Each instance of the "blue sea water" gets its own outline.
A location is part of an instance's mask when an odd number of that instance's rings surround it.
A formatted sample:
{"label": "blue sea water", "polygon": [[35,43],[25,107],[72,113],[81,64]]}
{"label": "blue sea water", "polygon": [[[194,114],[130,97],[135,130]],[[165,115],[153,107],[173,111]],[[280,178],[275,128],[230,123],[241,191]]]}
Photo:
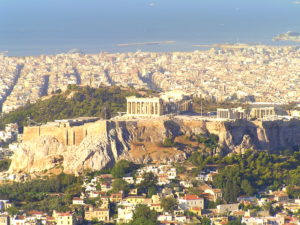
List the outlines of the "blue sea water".
{"label": "blue sea water", "polygon": [[[71,49],[76,48],[88,53],[96,53],[101,51],[116,52],[121,52],[141,50],[146,51],[191,51],[198,48],[192,45],[199,45],[217,43],[233,43],[290,44],[294,43],[275,43],[271,41],[274,36],[289,31],[300,31],[300,5],[295,4],[292,0],[0,0],[0,51],[8,51],[8,55],[22,56],[27,55],[52,54],[66,52]],[[167,40],[177,41],[173,44],[165,45],[132,46],[122,47],[116,45],[122,43],[165,41]]]}

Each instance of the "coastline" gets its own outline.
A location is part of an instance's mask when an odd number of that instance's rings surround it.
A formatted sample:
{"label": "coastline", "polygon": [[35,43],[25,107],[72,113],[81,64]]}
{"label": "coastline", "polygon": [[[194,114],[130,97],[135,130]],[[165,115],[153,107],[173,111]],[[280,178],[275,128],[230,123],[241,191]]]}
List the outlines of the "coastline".
{"label": "coastline", "polygon": [[[169,53],[176,52],[193,52],[199,50],[214,48],[218,48],[227,46],[230,48],[239,48],[244,45],[244,48],[251,47],[300,47],[300,42],[282,41],[273,41],[271,40],[267,42],[252,42],[238,43],[230,42],[208,43],[204,42],[199,44],[193,43],[183,43],[179,41],[169,44],[151,44],[155,42],[125,43],[118,47],[117,44],[97,45],[90,45],[86,48],[84,45],[70,46],[60,46],[56,48],[51,48],[43,47],[31,49],[25,48],[19,48],[16,52],[16,48],[11,49],[8,47],[0,45],[0,56],[2,55],[1,53],[5,52],[4,56],[5,55],[11,57],[22,57],[55,55],[64,54],[68,54],[70,50],[75,48],[80,50],[84,54],[98,54],[102,52],[111,53],[111,54],[135,52],[139,51],[146,52],[154,52],[158,53],[169,52]],[[131,45],[133,44],[143,44],[141,45]]]}
{"label": "coastline", "polygon": [[175,41],[158,41],[156,42],[145,42],[129,43],[124,43],[118,44],[116,45],[120,47],[135,46],[151,45],[171,44],[173,44],[177,42]]}
{"label": "coastline", "polygon": [[276,36],[271,40],[273,41],[285,41],[300,42],[300,33],[298,32],[293,31],[289,31],[286,33],[280,34]]}

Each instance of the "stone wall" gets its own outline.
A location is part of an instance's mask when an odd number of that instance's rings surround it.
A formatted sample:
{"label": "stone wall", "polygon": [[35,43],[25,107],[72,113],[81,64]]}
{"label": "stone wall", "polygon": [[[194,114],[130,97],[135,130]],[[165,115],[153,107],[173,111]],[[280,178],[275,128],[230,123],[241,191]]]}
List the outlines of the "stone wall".
{"label": "stone wall", "polygon": [[106,132],[107,122],[108,121],[99,121],[95,123],[87,123],[81,126],[65,127],[46,125],[30,127],[25,127],[24,129],[23,138],[23,142],[30,142],[35,140],[42,136],[50,136],[55,138],[61,143],[64,145],[69,146],[67,145],[72,145],[79,146],[82,141],[88,134],[99,134],[105,132]]}

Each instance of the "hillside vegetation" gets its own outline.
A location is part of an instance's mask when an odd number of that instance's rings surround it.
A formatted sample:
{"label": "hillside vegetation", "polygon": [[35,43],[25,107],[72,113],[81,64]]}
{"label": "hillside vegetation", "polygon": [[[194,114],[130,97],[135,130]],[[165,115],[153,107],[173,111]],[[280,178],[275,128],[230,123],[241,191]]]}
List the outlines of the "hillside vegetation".
{"label": "hillside vegetation", "polygon": [[10,123],[17,122],[21,128],[27,125],[27,117],[29,117],[33,120],[39,123],[44,123],[48,121],[52,121],[58,119],[74,118],[84,116],[94,116],[108,119],[119,112],[123,112],[126,111],[126,97],[134,95],[138,96],[149,95],[153,92],[149,91],[140,91],[132,89],[122,89],[119,87],[108,87],[92,88],[87,86],[83,87],[73,86],[74,85],[68,87],[67,91],[63,93],[55,95],[45,100],[40,100],[33,104],[29,104],[3,116],[0,121],[0,129],[4,127],[5,124]]}
{"label": "hillside vegetation", "polygon": [[280,155],[274,154],[264,151],[247,150],[244,155],[236,154],[228,155],[224,157],[217,155],[212,156],[204,155],[199,152],[194,152],[189,159],[192,164],[197,167],[196,174],[203,170],[202,169],[208,165],[217,165],[219,172],[213,179],[213,185],[218,188],[222,189],[224,195],[224,199],[228,202],[236,202],[238,196],[243,195],[251,196],[258,193],[262,190],[277,190],[287,185],[290,197],[297,198],[300,194],[300,168],[299,164],[300,160],[300,152],[298,151],[293,152],[287,151]]}

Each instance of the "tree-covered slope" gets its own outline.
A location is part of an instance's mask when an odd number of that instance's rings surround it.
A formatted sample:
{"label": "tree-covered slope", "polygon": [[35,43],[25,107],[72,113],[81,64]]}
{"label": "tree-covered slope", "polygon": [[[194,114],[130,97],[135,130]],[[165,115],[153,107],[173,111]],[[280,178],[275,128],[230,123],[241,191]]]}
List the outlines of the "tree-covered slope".
{"label": "tree-covered slope", "polygon": [[28,117],[37,122],[42,123],[59,119],[74,118],[84,116],[94,116],[104,118],[110,118],[110,117],[126,110],[126,97],[134,95],[138,96],[150,94],[150,91],[140,91],[132,89],[122,89],[119,87],[107,87],[93,88],[87,87],[69,86],[67,91],[63,93],[55,95],[45,100],[40,100],[33,104],[29,104],[5,115],[0,120],[0,130],[7,123],[17,122],[20,127],[26,126]]}

